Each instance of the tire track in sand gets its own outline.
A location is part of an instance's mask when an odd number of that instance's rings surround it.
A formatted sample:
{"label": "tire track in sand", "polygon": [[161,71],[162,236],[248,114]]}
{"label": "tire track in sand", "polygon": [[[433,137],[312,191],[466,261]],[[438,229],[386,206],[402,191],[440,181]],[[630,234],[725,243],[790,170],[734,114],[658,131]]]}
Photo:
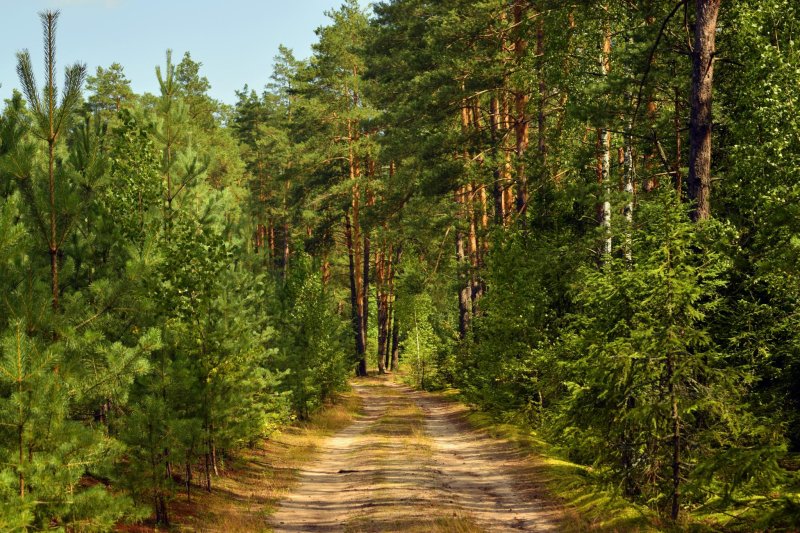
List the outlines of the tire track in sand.
{"label": "tire track in sand", "polygon": [[363,398],[364,413],[357,421],[323,443],[318,458],[302,470],[298,485],[279,506],[270,520],[275,532],[315,532],[452,531],[467,532],[490,531],[556,531],[560,513],[557,507],[542,500],[534,487],[519,476],[527,462],[511,445],[470,428],[464,423],[462,406],[445,402],[435,396],[376,379],[356,384],[353,390]]}

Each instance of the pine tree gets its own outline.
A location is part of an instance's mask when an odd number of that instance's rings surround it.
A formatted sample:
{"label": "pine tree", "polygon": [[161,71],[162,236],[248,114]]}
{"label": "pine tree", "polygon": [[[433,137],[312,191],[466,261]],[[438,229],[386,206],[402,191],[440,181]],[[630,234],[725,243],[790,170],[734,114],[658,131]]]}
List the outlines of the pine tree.
{"label": "pine tree", "polygon": [[123,66],[118,63],[113,63],[107,68],[98,66],[95,75],[86,77],[86,89],[91,93],[88,99],[89,109],[94,113],[100,113],[105,117],[110,117],[115,113],[119,113],[123,108],[131,106],[134,96],[130,83],[125,75]]}
{"label": "pine tree", "polygon": [[[57,143],[61,134],[69,125],[71,114],[76,110],[81,98],[81,91],[86,72],[86,66],[76,63],[66,69],[64,89],[59,100],[55,76],[56,61],[55,54],[56,49],[55,34],[59,11],[45,11],[40,13],[44,36],[45,47],[46,83],[41,94],[36,83],[29,53],[24,51],[17,54],[17,72],[34,117],[33,124],[33,132],[37,138],[47,143],[48,151],[48,163],[47,204],[46,211],[35,214],[48,246],[51,265],[52,306],[56,310],[59,306],[59,274],[60,248],[66,237],[66,230],[59,228],[59,222],[63,223],[64,213],[58,210],[57,201],[63,188],[56,180],[55,155]],[[32,176],[20,176],[28,179]]]}

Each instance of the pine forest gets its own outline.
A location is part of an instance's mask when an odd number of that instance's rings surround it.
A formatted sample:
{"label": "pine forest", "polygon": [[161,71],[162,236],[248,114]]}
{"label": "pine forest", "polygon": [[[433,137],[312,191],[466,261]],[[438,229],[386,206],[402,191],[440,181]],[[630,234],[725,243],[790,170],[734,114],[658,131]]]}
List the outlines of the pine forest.
{"label": "pine forest", "polygon": [[[90,70],[57,50],[66,9],[40,12],[43,66],[26,51],[3,50],[18,77],[0,80],[12,92],[0,115],[0,531],[798,531],[800,522],[800,8],[796,0],[385,0],[369,5],[347,0],[327,13],[307,60],[281,46],[267,86],[239,89],[228,104],[212,98],[201,58],[166,50],[151,71],[159,91],[136,94],[121,63]],[[294,475],[268,504],[250,506],[247,525],[213,524],[211,505],[257,456],[266,465],[247,491]],[[280,440],[328,423],[338,408],[354,411],[291,464]],[[303,471],[334,471],[328,490]],[[305,491],[319,498],[314,511],[299,507]],[[495,483],[480,496],[472,484]]]}

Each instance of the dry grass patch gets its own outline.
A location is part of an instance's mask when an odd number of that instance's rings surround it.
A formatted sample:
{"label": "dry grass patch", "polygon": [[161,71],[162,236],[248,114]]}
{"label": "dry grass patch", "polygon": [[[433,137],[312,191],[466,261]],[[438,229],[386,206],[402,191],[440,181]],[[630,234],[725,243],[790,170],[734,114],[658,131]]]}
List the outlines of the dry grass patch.
{"label": "dry grass patch", "polygon": [[343,533],[386,533],[390,532],[417,533],[486,533],[485,529],[479,527],[468,517],[457,514],[450,516],[435,516],[423,519],[424,514],[430,515],[430,510],[418,509],[419,514],[409,519],[380,520],[361,518],[349,522],[344,526]]}
{"label": "dry grass patch", "polygon": [[485,530],[479,527],[468,517],[456,514],[450,517],[439,517],[433,520],[430,528],[425,530],[434,533],[485,533]]}

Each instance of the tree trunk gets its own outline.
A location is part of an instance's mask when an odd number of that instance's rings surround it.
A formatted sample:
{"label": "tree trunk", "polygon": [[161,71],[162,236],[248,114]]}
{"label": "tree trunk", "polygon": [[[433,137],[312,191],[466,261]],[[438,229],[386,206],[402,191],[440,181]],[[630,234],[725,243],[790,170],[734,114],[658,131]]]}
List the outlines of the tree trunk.
{"label": "tree trunk", "polygon": [[470,270],[470,296],[473,316],[478,315],[478,303],[482,295],[482,283],[479,276],[480,250],[479,251],[475,207],[475,186],[471,183],[466,184],[466,192],[464,200],[464,205],[465,215],[469,225],[468,253],[471,267]]}
{"label": "tree trunk", "polygon": [[623,164],[624,174],[623,176],[626,201],[624,212],[627,225],[625,231],[625,257],[628,262],[632,262],[632,236],[631,236],[633,221],[634,199],[634,178],[633,155],[632,139],[631,134],[632,124],[629,122],[624,140],[623,157]]}
{"label": "tree trunk", "polygon": [[283,278],[286,279],[287,278],[290,255],[290,230],[289,226],[288,221],[285,221],[283,225],[284,248],[283,253],[282,265],[282,270]]}
{"label": "tree trunk", "polygon": [[[514,149],[509,138],[505,133],[511,129],[514,121],[510,110],[511,106],[507,97],[503,97],[501,101],[502,130],[501,134],[502,144],[502,151],[504,155],[503,176],[503,183],[504,203],[507,215],[511,212],[515,205],[513,176],[512,167],[512,153]],[[507,216],[503,223],[507,225],[512,220]],[[505,85],[507,88],[508,84],[506,79]]]}
{"label": "tree trunk", "polygon": [[366,353],[368,349],[367,344],[367,339],[369,311],[369,281],[370,259],[370,242],[369,233],[365,231],[364,234],[363,255],[363,274],[362,279],[363,287],[361,293],[363,299],[360,329],[361,327],[360,335],[363,340],[364,352],[363,360],[364,368],[364,375],[366,375]]}
{"label": "tree trunk", "polygon": [[[471,320],[472,311],[471,298],[471,285],[469,277],[470,264],[465,249],[465,236],[463,230],[457,228],[456,235],[456,254],[459,284],[459,335],[462,340],[466,338]],[[456,200],[459,204],[462,203],[462,190],[460,187],[456,194]]]}
{"label": "tree trunk", "polygon": [[205,461],[205,465],[206,491],[211,493],[211,464],[210,466],[211,461],[210,452],[206,451],[204,455]]}
{"label": "tree trunk", "polygon": [[54,150],[55,146],[55,137],[52,133],[53,126],[51,117],[51,137],[48,142],[49,164],[49,222],[50,226],[49,245],[49,251],[51,262],[51,278],[52,300],[52,306],[54,310],[58,310],[59,304],[58,255],[59,251],[56,222],[55,187],[54,162],[55,162]]}
{"label": "tree trunk", "polygon": [[185,469],[185,482],[187,498],[187,501],[191,502],[191,483],[192,477],[191,462],[190,458],[187,453]]}
{"label": "tree trunk", "polygon": [[[459,207],[457,216],[462,220],[457,223],[456,240],[456,255],[459,280],[459,328],[461,340],[466,338],[473,309],[474,281],[475,271],[473,262],[474,251],[477,247],[476,241],[474,215],[471,211],[471,185],[460,185],[454,193],[454,200]],[[462,132],[466,138],[471,125],[471,106],[467,99],[463,100],[461,111],[461,122]],[[465,147],[463,154],[464,166],[466,175],[472,159],[469,149]],[[462,228],[462,226],[467,228],[466,233]]]}
{"label": "tree trunk", "polygon": [[489,250],[489,241],[488,237],[489,233],[489,215],[488,211],[486,187],[482,184],[479,189],[479,197],[481,212],[481,248],[480,250],[481,254],[479,258],[479,265],[483,267],[485,258]]}
{"label": "tree trunk", "polygon": [[[528,125],[527,112],[528,96],[523,88],[518,87],[514,92],[514,115],[516,170],[517,184],[516,207],[517,213],[523,216],[526,211],[528,202],[528,182],[524,160],[524,155],[528,145]],[[527,2],[520,0],[514,0],[512,11],[515,30],[514,51],[517,68],[521,69],[523,65],[528,42],[523,38],[524,30],[522,23]]]}
{"label": "tree trunk", "polygon": [[58,13],[47,12],[42,16],[46,17],[45,34],[45,47],[47,51],[47,98],[48,110],[47,108],[49,126],[48,135],[48,168],[49,214],[50,233],[49,238],[49,251],[51,259],[51,272],[52,306],[55,311],[59,308],[58,254],[59,250],[59,242],[57,237],[56,216],[55,181],[55,157],[54,150],[57,137],[55,126],[56,101],[54,44],[55,40],[54,35]]}
{"label": "tree trunk", "polygon": [[384,368],[386,369],[390,368],[391,360],[391,330],[394,317],[394,278],[395,274],[394,261],[395,252],[393,246],[389,245],[385,258],[385,298],[386,318],[384,328],[383,342],[384,344],[384,359],[385,357]]}
{"label": "tree trunk", "polygon": [[[392,372],[396,372],[399,368],[399,354],[400,350],[399,345],[399,323],[397,319],[397,314],[395,309],[392,326],[391,343],[391,368]],[[395,252],[393,264],[394,264],[392,277],[393,279],[399,268],[403,250],[402,244],[399,244]],[[393,298],[393,307],[395,307],[396,297],[396,292]],[[392,285],[394,288],[394,283],[392,280]],[[393,287],[393,293],[395,292]]]}
{"label": "tree trunk", "polygon": [[[539,11],[537,24],[536,45],[538,88],[537,136],[537,140],[539,160],[540,167],[539,172],[543,183],[547,175],[547,157],[546,128],[546,116],[545,109],[547,98],[547,86],[545,81],[544,70],[545,61],[544,56],[545,52],[544,48],[545,44],[544,27],[544,13]],[[526,144],[527,142],[527,131],[526,133]]]}
{"label": "tree trunk", "polygon": [[392,327],[391,352],[391,371],[396,372],[399,367],[399,324],[395,315]]}
{"label": "tree trunk", "polygon": [[[352,222],[346,215],[346,237],[348,241],[348,253],[350,261],[350,273],[351,299],[354,333],[356,340],[356,354],[359,360],[357,371],[357,376],[367,376],[366,333],[366,305],[369,297],[361,292],[368,288],[368,281],[363,280],[362,275],[369,273],[369,252],[367,248],[362,258],[360,247],[360,238],[359,214],[361,192],[358,181],[361,175],[361,168],[355,153],[354,145],[357,133],[351,120],[347,120],[348,136],[348,148],[349,178],[352,183],[351,194],[351,202]],[[358,94],[354,91],[354,105],[357,104]],[[368,246],[368,237],[364,235],[364,244]],[[362,259],[366,262],[362,269]]]}
{"label": "tree trunk", "polygon": [[155,497],[156,523],[165,526],[169,526],[169,519],[167,505],[165,497],[163,493],[159,492]]}
{"label": "tree trunk", "polygon": [[[20,424],[18,427],[19,464],[18,471],[18,483],[19,495],[21,499],[25,497],[25,479],[23,471],[24,457],[24,425]],[[20,391],[22,388],[22,383],[20,379],[19,384]]]}
{"label": "tree trunk", "polygon": [[673,122],[675,132],[676,148],[674,167],[674,184],[678,200],[681,201],[683,192],[682,191],[683,187],[681,170],[682,156],[682,142],[681,129],[680,106],[680,90],[677,86],[675,89],[674,106],[674,115]]}
{"label": "tree trunk", "polygon": [[395,321],[394,312],[394,308],[391,294],[388,302],[386,326],[384,355],[385,359],[384,364],[385,369],[391,369],[391,342],[392,340],[391,335],[394,319]]}
{"label": "tree trunk", "polygon": [[269,256],[270,260],[274,262],[275,254],[275,231],[273,222],[270,219],[268,230],[268,236]]}
{"label": "tree trunk", "polygon": [[[211,462],[212,466],[215,476],[219,477],[218,461],[218,457],[216,445],[216,442],[212,436],[210,440]],[[211,430],[213,436],[214,427],[212,423]]]}
{"label": "tree trunk", "polygon": [[[253,242],[254,252],[257,256],[264,245],[264,240],[265,228],[263,224],[257,223],[255,231],[253,238]],[[141,203],[141,193],[140,195],[140,205]]]}
{"label": "tree trunk", "polygon": [[323,287],[327,287],[329,285],[331,276],[331,265],[329,260],[326,256],[323,260],[321,271],[322,281]]}
{"label": "tree trunk", "polygon": [[689,199],[694,203],[690,215],[693,221],[707,219],[710,215],[711,164],[712,148],[712,97],[715,44],[715,38],[720,0],[696,0],[696,13],[694,47],[692,54],[693,67],[692,72],[691,105],[689,129],[690,139],[689,172],[687,180]]}
{"label": "tree trunk", "polygon": [[500,105],[497,96],[492,96],[490,104],[490,129],[494,167],[493,172],[493,189],[495,224],[499,226],[503,225],[506,218],[505,194],[504,189],[505,184],[504,179],[503,165],[499,162],[502,150],[500,145],[501,141],[500,125],[502,120],[500,113]]}
{"label": "tree trunk", "polygon": [[385,328],[384,339],[384,369],[391,369],[391,334],[394,317],[394,312],[392,298],[393,298],[391,286],[389,289],[387,301],[387,308]]}
{"label": "tree trunk", "polygon": [[[598,146],[599,150],[598,171],[598,179],[601,189],[602,200],[600,213],[601,217],[601,224],[605,233],[603,249],[603,253],[607,255],[612,253],[611,221],[610,180],[610,153],[611,135],[607,128],[603,127],[598,130]],[[602,49],[600,58],[601,76],[606,77],[610,70],[611,34],[610,28],[606,22],[604,30]]]}
{"label": "tree trunk", "polygon": [[386,344],[388,312],[387,306],[389,301],[386,296],[386,292],[385,247],[379,247],[375,254],[375,288],[376,298],[378,335],[377,346],[377,361],[379,374],[385,374],[386,370]]}
{"label": "tree trunk", "polygon": [[611,222],[610,181],[610,133],[606,128],[601,128],[598,132],[599,162],[599,169],[598,178],[601,188],[602,201],[600,210],[601,224],[604,230],[603,251],[604,254],[611,254],[612,250]]}
{"label": "tree trunk", "polygon": [[352,223],[349,214],[345,214],[345,239],[348,252],[349,268],[349,278],[351,306],[351,321],[355,344],[356,355],[359,357],[359,365],[357,371],[357,376],[366,376],[366,365],[365,348],[361,334],[361,316],[359,310],[361,306],[360,299],[360,281],[357,260],[357,251],[355,248],[356,240],[354,239]]}
{"label": "tree trunk", "polygon": [[672,434],[672,482],[673,488],[671,512],[671,517],[673,521],[678,519],[680,508],[680,479],[681,459],[680,452],[681,444],[680,425],[681,423],[678,408],[678,404],[674,381],[675,377],[674,358],[673,354],[667,354],[667,372],[669,399],[671,408]]}
{"label": "tree trunk", "polygon": [[[642,187],[645,193],[655,190],[659,185],[659,180],[657,176],[653,176],[653,159],[657,157],[656,153],[658,149],[657,146],[652,146],[644,155],[643,167],[646,175]],[[656,121],[657,105],[651,96],[647,96],[646,113],[651,131],[655,136],[656,126]]]}

